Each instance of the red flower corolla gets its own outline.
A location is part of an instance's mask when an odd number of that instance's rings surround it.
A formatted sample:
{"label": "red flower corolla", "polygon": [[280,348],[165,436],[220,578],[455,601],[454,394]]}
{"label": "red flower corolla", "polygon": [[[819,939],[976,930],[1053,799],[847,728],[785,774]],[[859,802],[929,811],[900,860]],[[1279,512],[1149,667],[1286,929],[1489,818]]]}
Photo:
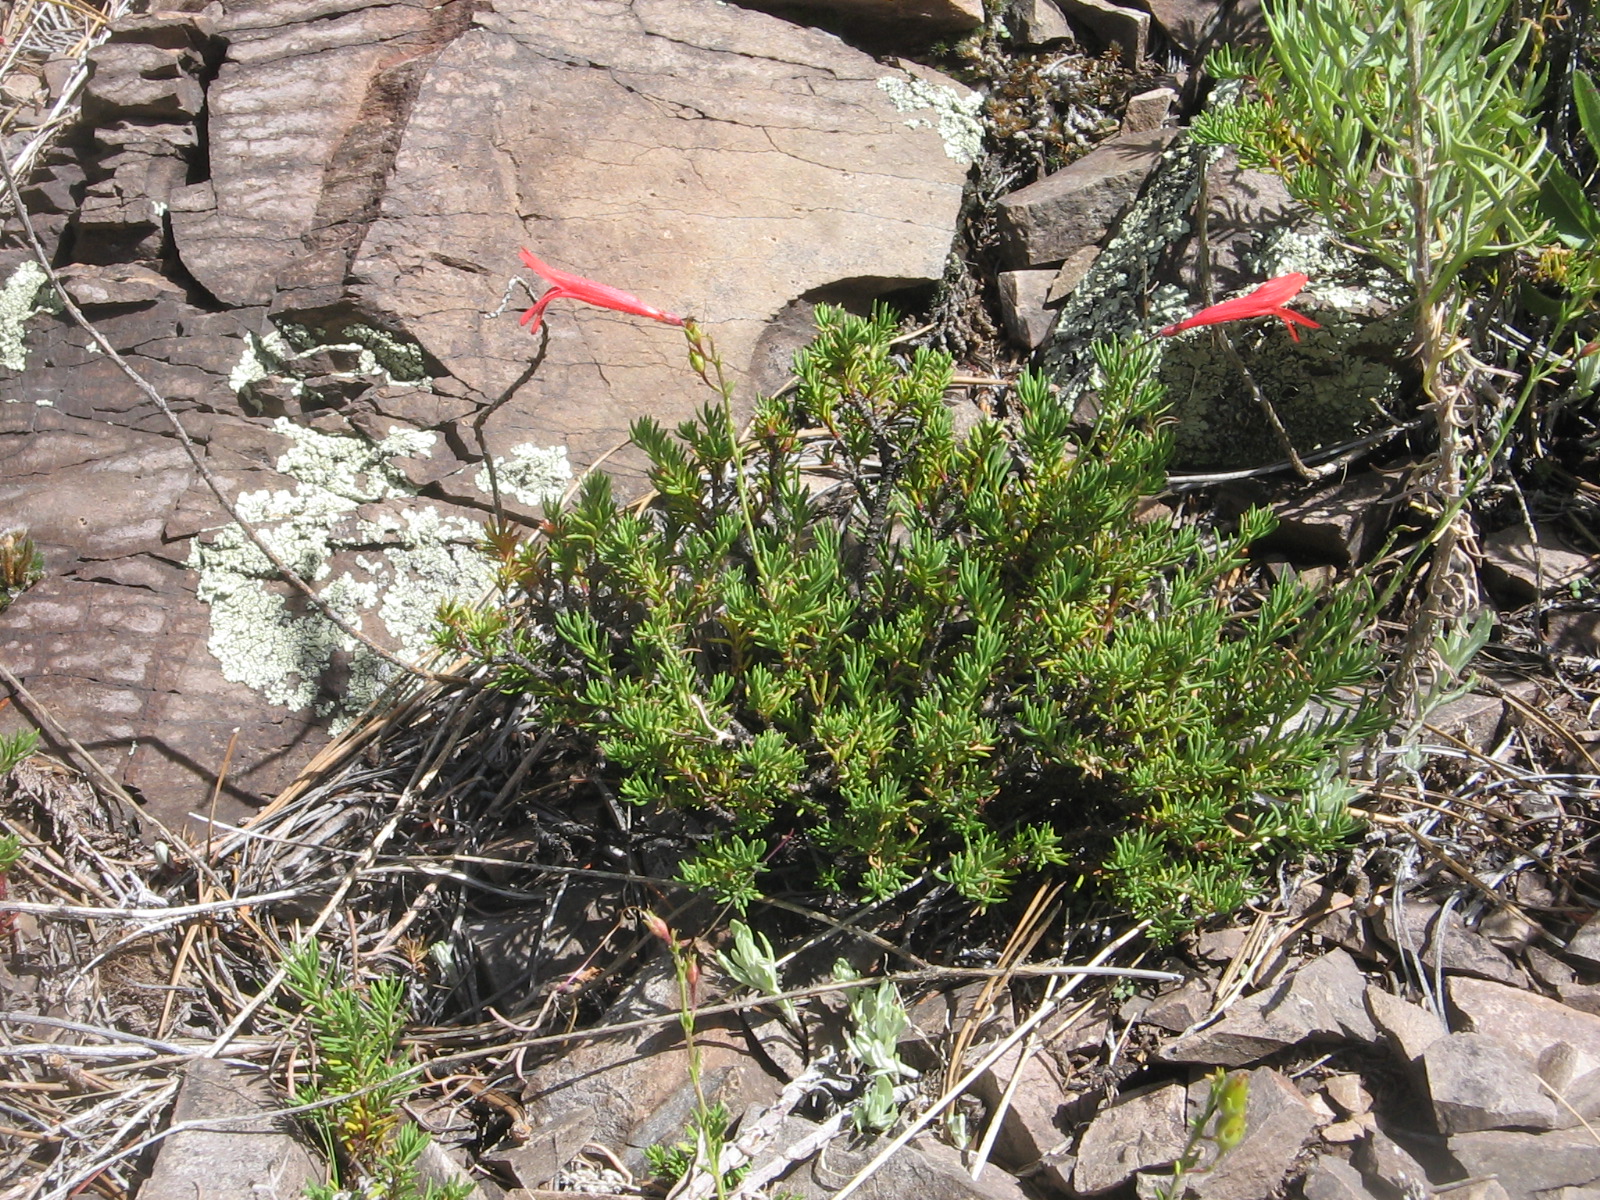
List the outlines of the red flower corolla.
{"label": "red flower corolla", "polygon": [[1161,329],[1158,336],[1170,336],[1187,329],[1262,316],[1275,316],[1284,321],[1293,339],[1299,341],[1295,323],[1312,328],[1322,328],[1317,322],[1283,306],[1308,283],[1308,276],[1302,273],[1291,273],[1270,280],[1246,295],[1210,306],[1182,321]]}
{"label": "red flower corolla", "polygon": [[548,266],[524,248],[520,251],[523,263],[546,280],[550,286],[532,307],[523,312],[520,323],[529,326],[529,333],[535,333],[539,329],[545,308],[556,299],[571,298],[593,305],[642,316],[672,325],[684,325],[686,319],[648,305],[634,295],[587,278],[567,273]]}

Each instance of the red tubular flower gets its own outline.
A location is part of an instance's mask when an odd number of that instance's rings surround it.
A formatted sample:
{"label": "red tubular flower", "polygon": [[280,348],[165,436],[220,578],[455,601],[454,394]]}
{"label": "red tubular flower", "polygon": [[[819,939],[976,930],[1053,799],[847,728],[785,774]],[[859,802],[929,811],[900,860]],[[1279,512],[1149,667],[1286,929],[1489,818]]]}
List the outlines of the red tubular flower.
{"label": "red tubular flower", "polygon": [[1246,295],[1210,306],[1182,321],[1161,329],[1158,336],[1170,336],[1190,328],[1264,316],[1274,316],[1284,321],[1293,339],[1299,341],[1295,323],[1312,328],[1321,328],[1320,324],[1283,306],[1308,283],[1308,276],[1302,273],[1291,273],[1270,280]]}
{"label": "red tubular flower", "polygon": [[672,325],[684,325],[686,319],[650,306],[631,294],[587,278],[567,273],[548,266],[524,248],[520,251],[523,263],[547,281],[550,286],[532,307],[523,312],[520,323],[529,326],[530,335],[539,329],[545,308],[556,299],[571,298],[593,305],[641,316]]}

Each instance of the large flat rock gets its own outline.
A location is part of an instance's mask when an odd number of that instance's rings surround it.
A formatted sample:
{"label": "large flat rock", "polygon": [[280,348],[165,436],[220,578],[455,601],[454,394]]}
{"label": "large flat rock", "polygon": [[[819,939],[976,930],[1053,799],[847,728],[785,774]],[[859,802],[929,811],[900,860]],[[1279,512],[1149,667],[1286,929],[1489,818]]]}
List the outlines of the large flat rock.
{"label": "large flat rock", "polygon": [[[939,280],[952,241],[976,133],[975,100],[956,85],[883,65],[832,36],[746,9],[681,0],[396,0],[222,0],[203,15],[167,12],[127,20],[95,58],[93,123],[68,140],[30,193],[60,231],[74,291],[117,348],[171,402],[226,492],[378,643],[417,652],[439,595],[482,588],[467,547],[492,506],[472,419],[496,404],[483,430],[516,519],[535,520],[545,499],[624,440],[632,419],[647,413],[671,427],[709,399],[674,328],[562,300],[536,340],[517,325],[529,293],[506,294],[520,248],[704,322],[742,391],[780,383],[817,300],[858,303]],[[155,406],[64,318],[38,310],[0,330],[9,366],[0,376],[0,526],[32,529],[49,578],[0,617],[0,649],[41,703],[173,823],[206,806],[234,727],[240,730],[220,816],[230,819],[295,776],[336,718],[373,692],[375,662],[257,567]],[[638,491],[638,462],[620,453],[606,461]],[[0,253],[0,288],[19,277],[20,257]],[[0,733],[27,718],[0,711]]]}

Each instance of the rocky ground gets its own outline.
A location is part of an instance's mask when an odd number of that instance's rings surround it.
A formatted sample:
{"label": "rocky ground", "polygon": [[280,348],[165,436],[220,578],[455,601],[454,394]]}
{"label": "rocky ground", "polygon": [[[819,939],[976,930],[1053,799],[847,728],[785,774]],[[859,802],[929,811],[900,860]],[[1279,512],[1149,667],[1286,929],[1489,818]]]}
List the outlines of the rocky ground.
{"label": "rocky ground", "polygon": [[[962,60],[944,48],[984,18],[959,0],[873,21],[853,6],[444,0],[443,4],[230,0],[59,22],[47,3],[8,16],[5,100],[4,148],[65,289],[197,444],[186,455],[167,416],[73,320],[43,304],[14,213],[0,262],[0,528],[25,525],[45,553],[45,576],[0,614],[1,732],[41,725],[64,763],[95,757],[94,792],[51,758],[30,759],[2,792],[6,822],[41,850],[11,875],[25,901],[0,978],[0,1172],[6,1197],[108,1196],[295,1195],[317,1169],[304,1144],[273,1118],[285,1039],[250,1013],[297,921],[327,923],[363,962],[403,970],[423,998],[416,1052],[442,1060],[409,1109],[437,1137],[431,1170],[468,1173],[480,1194],[641,1193],[645,1147],[678,1139],[693,1101],[670,960],[633,928],[635,909],[671,907],[647,845],[621,843],[570,758],[537,767],[551,807],[523,821],[501,811],[532,761],[515,712],[435,682],[360,719],[387,679],[377,651],[337,631],[252,555],[200,468],[245,518],[273,529],[320,596],[380,649],[420,654],[436,600],[488,585],[471,541],[496,504],[523,522],[592,466],[638,487],[626,426],[641,411],[673,424],[704,401],[670,327],[558,304],[538,340],[518,328],[517,247],[702,320],[748,393],[780,386],[818,300],[933,310],[929,337],[958,352],[966,384],[951,402],[982,409],[1029,356],[1072,380],[1092,330],[1167,322],[1199,306],[1191,214],[1204,179],[1214,295],[1318,261],[1302,304],[1326,329],[1245,347],[1253,374],[1284,396],[1283,423],[1320,480],[1296,481],[1263,423],[1200,348],[1165,365],[1182,424],[1173,493],[1226,511],[1264,500],[1280,513],[1273,569],[1328,579],[1368,558],[1401,510],[1410,380],[1390,304],[1318,238],[1273,178],[1198,156],[1176,134],[1198,97],[1194,67],[1207,46],[1253,36],[1253,6],[1193,0],[1013,4],[1006,39]],[[906,1099],[928,1127],[863,1177],[885,1143],[855,1138],[826,1098],[844,1002],[809,999],[794,1023],[757,1006],[699,1021],[703,1084],[741,1118],[736,1140],[799,1194],[1147,1196],[1183,1149],[1213,1066],[1251,1073],[1245,1141],[1191,1183],[1209,1199],[1600,1196],[1600,937],[1590,843],[1595,807],[1593,464],[1569,459],[1571,485],[1535,497],[1532,520],[1482,530],[1482,581],[1504,621],[1470,691],[1429,717],[1404,786],[1368,800],[1371,834],[1350,861],[1307,868],[1237,921],[1141,957],[1163,980],[1038,976],[1037,967],[1081,962],[1111,938],[1096,915],[1048,901],[973,924],[930,888],[894,914],[766,913],[794,988],[818,982],[841,954],[859,969],[904,968],[913,1024],[900,1049],[922,1080]],[[452,854],[478,857],[473,885],[403,864]],[[465,796],[486,819],[470,838],[437,815]],[[743,994],[708,964],[700,1008]],[[685,909],[674,928],[721,939],[708,915]],[[435,816],[397,828],[387,818],[410,803]],[[564,1029],[654,1022],[601,1038]],[[985,95],[918,60],[963,70]]]}

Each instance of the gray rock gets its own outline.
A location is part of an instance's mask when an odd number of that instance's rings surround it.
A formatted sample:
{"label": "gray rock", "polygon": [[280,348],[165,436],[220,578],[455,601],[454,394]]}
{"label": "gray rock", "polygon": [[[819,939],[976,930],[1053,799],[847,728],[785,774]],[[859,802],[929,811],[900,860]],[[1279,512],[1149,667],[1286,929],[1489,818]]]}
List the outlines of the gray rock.
{"label": "gray rock", "polygon": [[88,60],[91,70],[83,99],[85,117],[97,123],[133,118],[156,121],[193,118],[204,108],[205,94],[196,76],[201,61],[191,52],[131,43],[108,42],[90,50]]}
{"label": "gray rock", "polygon": [[1428,1194],[1429,1177],[1425,1168],[1380,1126],[1355,1146],[1353,1162],[1373,1189],[1382,1194],[1399,1197]]}
{"label": "gray rock", "polygon": [[262,1078],[249,1079],[214,1059],[195,1059],[186,1066],[172,1115],[172,1123],[215,1122],[212,1126],[181,1130],[162,1141],[149,1179],[139,1189],[140,1200],[193,1200],[197,1196],[259,1197],[263,1200],[298,1200],[309,1184],[320,1181],[323,1173],[307,1149],[292,1135],[288,1121],[271,1115],[281,1106]]}
{"label": "gray rock", "polygon": [[[1600,1017],[1577,1011],[1558,1002],[1530,992],[1478,979],[1460,977],[1447,980],[1448,999],[1468,1030],[1493,1035],[1512,1048],[1559,1089],[1600,1069]],[[1562,1065],[1561,1077],[1551,1078],[1549,1069],[1558,1059]]]}
{"label": "gray rock", "polygon": [[1600,913],[1589,918],[1569,940],[1566,947],[1567,953],[1592,963],[1600,964]]}
{"label": "gray rock", "polygon": [[1122,132],[1136,133],[1149,132],[1162,128],[1178,99],[1178,93],[1170,87],[1161,87],[1142,92],[1129,98],[1123,120]]}
{"label": "gray rock", "polygon": [[1016,342],[1030,350],[1041,344],[1048,336],[1055,314],[1044,307],[1053,282],[1057,275],[1056,267],[1036,270],[1021,270],[1001,272],[998,277],[998,289],[1002,315],[1007,331]]}
{"label": "gray rock", "polygon": [[1147,55],[1150,13],[1112,3],[1108,0],[1062,0],[1062,6],[1067,15],[1088,28],[1107,46],[1120,46],[1124,65],[1134,69]]}
{"label": "gray rock", "polygon": [[1072,1178],[1074,1190],[1081,1195],[1096,1195],[1120,1186],[1139,1171],[1173,1164],[1187,1141],[1186,1091],[1181,1085],[1172,1084],[1119,1100],[1097,1115],[1082,1136],[1077,1151],[1077,1162]]}
{"label": "gray rock", "polygon": [[[1029,1192],[1009,1173],[990,1169],[974,1181],[959,1151],[929,1138],[917,1138],[899,1151],[854,1194],[871,1200],[989,1200],[1029,1200]],[[841,1139],[828,1146],[825,1165],[813,1159],[804,1161],[769,1187],[773,1194],[791,1193],[801,1200],[827,1200],[882,1147],[874,1143],[852,1148]],[[813,1122],[793,1117],[786,1120],[775,1141],[776,1148],[795,1145],[818,1128]]]}
{"label": "gray rock", "polygon": [[1427,722],[1430,727],[1446,735],[1460,738],[1475,747],[1492,745],[1502,726],[1506,712],[1506,703],[1497,697],[1475,693],[1471,693],[1447,702],[1428,715]]}
{"label": "gray rock", "polygon": [[847,23],[850,30],[894,31],[899,42],[924,42],[948,35],[968,32],[982,24],[985,15],[982,0],[766,0],[759,6],[794,17],[810,15]]}
{"label": "gray rock", "polygon": [[1238,1067],[1309,1039],[1375,1041],[1378,1033],[1361,1001],[1364,982],[1352,958],[1339,949],[1303,965],[1273,990],[1259,992],[1236,1003],[1221,1021],[1166,1045],[1159,1054],[1168,1061],[1200,1063]]}
{"label": "gray rock", "polygon": [[1486,586],[1516,605],[1555,594],[1571,586],[1574,582],[1593,577],[1600,562],[1597,558],[1574,547],[1550,530],[1539,530],[1536,544],[1520,524],[1490,534],[1480,540],[1483,557],[1479,573]]}
{"label": "gray rock", "polygon": [[1546,640],[1551,650],[1557,654],[1589,658],[1600,656],[1600,611],[1571,611],[1567,612],[1551,612],[1546,615]]}
{"label": "gray rock", "polygon": [[1551,1190],[1567,1187],[1589,1187],[1600,1183],[1600,1150],[1587,1130],[1539,1133],[1507,1131],[1487,1131],[1462,1134],[1449,1139],[1449,1151],[1469,1177],[1488,1176],[1497,1178],[1512,1200],[1545,1200]]}
{"label": "gray rock", "polygon": [[1289,976],[1263,1010],[1263,1015],[1269,1020],[1304,1029],[1303,1038],[1343,1039],[1366,1042],[1374,1042],[1379,1036],[1363,1002],[1366,981],[1351,956],[1342,949],[1335,948],[1321,957],[1310,960]]}
{"label": "gray rock", "polygon": [[1376,924],[1378,935],[1392,946],[1418,957],[1428,971],[1437,970],[1442,952],[1444,970],[1452,974],[1472,976],[1505,984],[1520,985],[1525,984],[1525,975],[1498,948],[1476,931],[1466,928],[1454,906],[1442,915],[1441,906],[1415,896],[1406,896],[1400,902],[1387,905],[1380,910]]}
{"label": "gray rock", "polygon": [[1251,1072],[1244,1141],[1216,1162],[1209,1171],[1196,1177],[1191,1189],[1203,1200],[1256,1200],[1276,1193],[1288,1176],[1302,1150],[1315,1139],[1319,1118],[1291,1081],[1268,1067]]}
{"label": "gray rock", "polygon": [[[1041,1048],[1021,1062],[1021,1078],[1014,1087],[995,1142],[994,1157],[997,1164],[1011,1170],[1020,1170],[1040,1161],[1052,1150],[1062,1147],[1068,1137],[1068,1129],[1056,1122],[1068,1098],[1066,1081],[1070,1074],[1057,1063],[1048,1049]],[[1013,1053],[1003,1057],[975,1081],[973,1091],[983,1100],[991,1114],[997,1111],[1001,1095],[1006,1091],[1018,1069],[1018,1054]]]}
{"label": "gray rock", "polygon": [[1058,262],[1087,246],[1100,242],[1116,219],[1129,207],[1175,131],[1163,130],[1118,136],[1098,145],[1093,151],[1051,175],[1002,199],[996,207],[1004,262],[1013,269]]}
{"label": "gray rock", "polygon": [[1433,1042],[1445,1036],[1448,1031],[1438,1017],[1419,1006],[1403,1000],[1375,985],[1368,985],[1364,995],[1366,1006],[1376,1026],[1395,1048],[1406,1063],[1416,1063]]}
{"label": "gray rock", "polygon": [[1447,1135],[1494,1129],[1528,1129],[1543,1131],[1558,1126],[1556,1104],[1548,1097],[1526,1059],[1497,1038],[1477,1033],[1458,1033],[1437,1040],[1424,1052],[1423,1061],[1438,1128]]}
{"label": "gray rock", "polygon": [[575,1110],[556,1123],[534,1130],[531,1138],[524,1144],[505,1147],[482,1155],[480,1161],[489,1168],[506,1173],[521,1187],[531,1190],[547,1186],[567,1163],[573,1159],[592,1136],[595,1120],[594,1113]]}
{"label": "gray rock", "polygon": [[[672,1025],[596,1038],[531,1073],[524,1091],[526,1121],[535,1129],[561,1125],[576,1113],[589,1113],[595,1118],[591,1138],[615,1149],[631,1171],[643,1171],[646,1165],[643,1149],[650,1144],[679,1139],[697,1101],[680,1028]],[[724,1103],[730,1112],[740,1112],[751,1103],[769,1104],[777,1097],[778,1087],[750,1057],[740,1037],[729,1034],[725,1021],[700,1021],[696,1031],[703,1091],[708,1101]],[[605,1025],[676,1011],[679,1004],[676,975],[667,955],[653,959],[606,1013]]]}
{"label": "gray rock", "polygon": [[1047,297],[1047,304],[1061,300],[1073,292],[1087,275],[1100,251],[1097,246],[1085,246],[1069,254],[1058,270]]}
{"label": "gray rock", "polygon": [[1181,1033],[1203,1018],[1210,1009],[1213,994],[1207,979],[1201,975],[1186,981],[1173,990],[1156,997],[1140,1016],[1141,1021],[1173,1033]]}
{"label": "gray rock", "polygon": [[1007,11],[1006,26],[1024,43],[1035,47],[1073,40],[1072,29],[1054,0],[1014,0]]}
{"label": "gray rock", "polygon": [[140,265],[93,266],[73,264],[58,272],[63,285],[74,301],[82,307],[148,303],[164,298],[182,298],[182,288],[158,273]]}
{"label": "gray rock", "polygon": [[1358,475],[1330,488],[1321,489],[1304,499],[1274,509],[1279,521],[1269,538],[1269,544],[1302,555],[1308,555],[1345,565],[1363,559],[1375,539],[1388,529],[1391,512],[1397,501],[1390,483],[1380,476]]}
{"label": "gray rock", "polygon": [[1304,1200],[1373,1200],[1372,1194],[1368,1191],[1360,1172],[1343,1160],[1323,1154],[1315,1160],[1307,1173],[1303,1186]]}
{"label": "gray rock", "polygon": [[1144,5],[1170,39],[1186,52],[1195,53],[1202,45],[1231,44],[1241,45],[1266,40],[1266,31],[1258,0],[1143,0]]}

